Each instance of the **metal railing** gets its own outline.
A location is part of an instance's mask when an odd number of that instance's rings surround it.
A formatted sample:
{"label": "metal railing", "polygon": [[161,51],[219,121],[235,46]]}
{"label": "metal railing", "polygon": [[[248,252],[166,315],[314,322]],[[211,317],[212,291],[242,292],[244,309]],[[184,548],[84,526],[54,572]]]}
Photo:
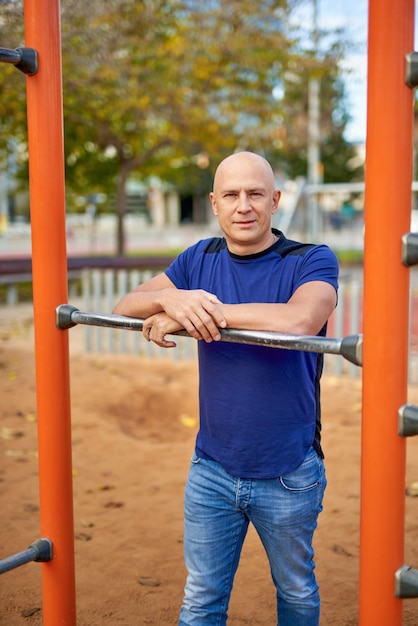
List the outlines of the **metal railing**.
{"label": "metal railing", "polygon": [[25,74],[31,76],[35,75],[38,71],[38,55],[36,50],[32,48],[15,48],[17,49],[0,48],[0,62],[11,64],[21,71]]}
{"label": "metal railing", "polygon": [[53,548],[51,540],[46,538],[40,538],[31,544],[27,549],[0,560],[0,574],[4,573],[25,564],[33,561],[38,562],[48,562],[52,560],[53,556]]}
{"label": "metal railing", "polygon": [[[298,335],[261,331],[232,329],[220,329],[221,341],[302,351],[335,354],[340,355],[356,365],[362,365],[362,335],[353,335],[342,338],[333,338],[314,336]],[[68,329],[78,324],[141,331],[143,327],[144,320],[120,315],[83,312],[68,303],[57,306],[56,315],[56,326],[62,330]],[[181,336],[189,336],[186,331],[178,331],[172,335]]]}

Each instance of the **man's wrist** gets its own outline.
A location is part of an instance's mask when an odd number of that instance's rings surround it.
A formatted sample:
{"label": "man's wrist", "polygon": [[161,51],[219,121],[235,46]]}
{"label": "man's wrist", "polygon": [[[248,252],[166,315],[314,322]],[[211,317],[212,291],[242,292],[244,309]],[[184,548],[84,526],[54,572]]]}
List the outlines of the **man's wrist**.
{"label": "man's wrist", "polygon": [[159,306],[160,306],[162,311],[166,312],[167,302],[167,297],[169,296],[169,292],[170,292],[174,289],[169,287],[167,288],[161,289],[158,293],[156,300],[158,305]]}

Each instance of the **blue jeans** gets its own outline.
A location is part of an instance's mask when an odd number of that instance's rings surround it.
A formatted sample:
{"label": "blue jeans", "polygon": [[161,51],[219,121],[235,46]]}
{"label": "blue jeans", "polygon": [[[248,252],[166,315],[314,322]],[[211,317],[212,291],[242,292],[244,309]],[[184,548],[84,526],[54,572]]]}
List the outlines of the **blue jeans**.
{"label": "blue jeans", "polygon": [[188,571],[184,601],[180,614],[179,626],[225,626],[233,582],[249,523],[253,524],[266,550],[277,595],[278,623],[282,626],[319,626],[320,601],[314,570],[312,541],[322,503],[326,482],[323,462],[312,447],[303,463],[295,471],[275,479],[242,479],[231,476],[216,462],[193,457],[185,492],[185,520],[184,559]]}

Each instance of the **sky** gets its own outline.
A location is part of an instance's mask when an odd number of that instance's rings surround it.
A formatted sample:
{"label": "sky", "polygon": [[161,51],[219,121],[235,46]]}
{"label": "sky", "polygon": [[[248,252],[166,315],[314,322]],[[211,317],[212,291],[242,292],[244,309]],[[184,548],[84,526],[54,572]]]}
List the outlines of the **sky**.
{"label": "sky", "polygon": [[[318,20],[318,29],[333,29],[343,27],[347,34],[349,40],[353,42],[353,51],[347,57],[344,65],[351,70],[346,80],[346,85],[348,105],[348,110],[353,119],[347,127],[345,134],[347,140],[354,143],[364,142],[366,135],[367,82],[367,41],[368,19],[368,0],[317,0]],[[415,13],[416,22],[415,29],[415,44],[414,49],[418,50],[418,2],[416,2]],[[310,14],[312,19],[313,10],[311,9]],[[304,12],[308,9],[305,4]]]}

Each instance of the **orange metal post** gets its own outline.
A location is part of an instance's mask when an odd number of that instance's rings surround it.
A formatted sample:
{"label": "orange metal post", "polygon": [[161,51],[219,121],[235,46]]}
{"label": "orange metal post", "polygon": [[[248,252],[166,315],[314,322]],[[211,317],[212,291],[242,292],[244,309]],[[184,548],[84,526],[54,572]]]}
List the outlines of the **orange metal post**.
{"label": "orange metal post", "polygon": [[396,626],[402,624],[402,602],[394,596],[395,572],[403,563],[404,541],[405,441],[397,435],[397,411],[406,401],[407,391],[409,272],[401,263],[401,236],[410,230],[412,167],[413,92],[404,83],[405,54],[413,50],[414,0],[369,0],[368,102],[366,156],[364,325],[363,378],[363,409],[360,548],[360,626]]}
{"label": "orange metal post", "polygon": [[70,405],[69,378],[68,333],[55,328],[55,309],[58,304],[67,301],[67,270],[65,224],[65,201],[60,25],[59,0],[24,0],[26,46],[38,50],[39,73],[27,79],[30,195],[32,235],[32,254],[38,432],[41,534],[53,541],[53,560],[42,565],[44,622],[45,626],[70,625],[76,624],[75,603],[75,585]]}

